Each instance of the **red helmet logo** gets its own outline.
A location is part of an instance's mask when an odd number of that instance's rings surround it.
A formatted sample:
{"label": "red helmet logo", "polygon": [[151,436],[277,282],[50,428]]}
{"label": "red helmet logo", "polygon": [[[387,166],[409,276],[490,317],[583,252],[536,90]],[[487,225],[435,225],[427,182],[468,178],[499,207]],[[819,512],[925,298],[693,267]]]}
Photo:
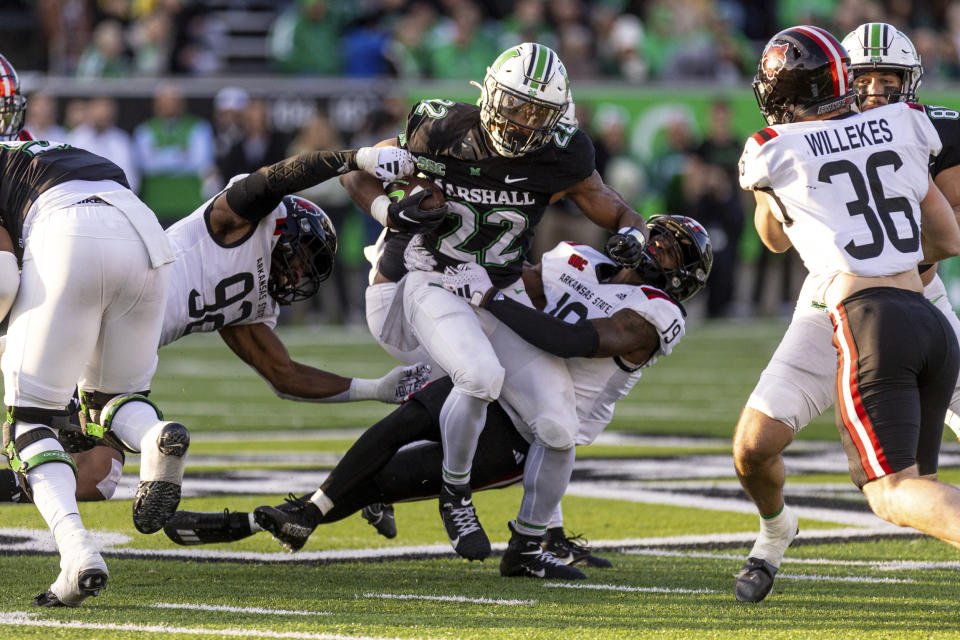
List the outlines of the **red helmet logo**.
{"label": "red helmet logo", "polygon": [[788,43],[776,44],[771,43],[764,52],[761,61],[761,69],[767,80],[773,80],[777,74],[784,65],[786,61],[786,53],[789,45]]}

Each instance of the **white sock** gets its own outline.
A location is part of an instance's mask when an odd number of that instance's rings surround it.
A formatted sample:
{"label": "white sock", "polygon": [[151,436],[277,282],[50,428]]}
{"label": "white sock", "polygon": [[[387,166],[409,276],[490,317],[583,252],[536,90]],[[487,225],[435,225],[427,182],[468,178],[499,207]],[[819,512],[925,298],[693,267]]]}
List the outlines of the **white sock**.
{"label": "white sock", "polygon": [[111,430],[125,446],[134,451],[142,451],[142,441],[145,435],[160,420],[153,406],[148,403],[140,401],[129,401],[118,409],[111,422]]}
{"label": "white sock", "polygon": [[[33,502],[51,530],[55,532],[59,524],[70,515],[79,515],[75,496],[77,484],[73,469],[67,464],[60,462],[49,462],[30,469],[26,474],[33,493]],[[45,438],[26,446],[20,453],[21,460],[26,460],[33,456],[42,452],[55,450],[64,451],[57,439]],[[16,428],[17,435],[40,425],[26,425],[18,424]]]}
{"label": "white sock", "polygon": [[443,459],[442,468],[444,481],[450,484],[464,485],[469,483],[472,464],[480,434],[484,427],[489,402],[464,393],[455,387],[448,396],[441,409],[439,420],[443,450]]}
{"label": "white sock", "polygon": [[310,500],[320,511],[323,516],[332,509],[334,505],[333,501],[320,490],[319,489],[311,496]]}
{"label": "white sock", "polygon": [[265,530],[258,525],[255,521],[253,512],[248,514],[249,525],[251,533],[255,533],[260,532]]}
{"label": "white sock", "polygon": [[779,567],[785,552],[797,533],[798,516],[785,504],[781,511],[775,516],[768,518],[761,517],[761,532],[748,556],[765,560],[775,567]]}

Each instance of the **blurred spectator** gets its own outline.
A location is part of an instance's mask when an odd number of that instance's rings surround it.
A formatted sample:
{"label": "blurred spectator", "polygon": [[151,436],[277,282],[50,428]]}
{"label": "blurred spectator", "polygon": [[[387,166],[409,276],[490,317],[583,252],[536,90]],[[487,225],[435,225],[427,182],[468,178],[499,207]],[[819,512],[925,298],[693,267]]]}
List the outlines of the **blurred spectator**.
{"label": "blurred spectator", "polygon": [[558,54],[568,67],[568,73],[571,59],[563,54],[554,31],[547,19],[545,13],[546,0],[518,0],[514,3],[513,11],[502,20],[499,49],[503,50],[524,42],[536,42],[557,50]]}
{"label": "blurred spectator", "polygon": [[[68,136],[69,132],[86,122],[87,118],[86,112],[87,108],[87,100],[80,98],[73,98],[68,101],[64,109],[63,126]],[[28,116],[29,114],[29,106],[28,108]]]}
{"label": "blurred spectator", "polygon": [[[337,231],[340,245],[335,267],[328,284],[321,288],[320,294],[306,303],[316,310],[318,306],[325,322],[351,323],[364,323],[361,311],[363,298],[359,296],[366,284],[366,270],[359,256],[362,249],[363,240],[355,231],[362,226],[357,220],[361,214],[355,213],[348,224],[348,216],[353,209],[352,200],[337,180],[329,180],[297,194],[314,202],[328,214]],[[304,125],[295,138],[288,151],[289,155],[320,149],[331,150],[344,148],[344,143],[326,115],[318,114]]]}
{"label": "blurred spectator", "polygon": [[171,72],[181,74],[201,75],[214,73],[223,70],[223,55],[226,48],[227,27],[214,10],[212,3],[189,0],[158,0],[157,3],[171,19],[172,42],[169,47],[170,51],[169,67]]}
{"label": "blurred spectator", "polygon": [[130,33],[130,42],[133,53],[135,71],[139,75],[155,76],[164,74],[168,71],[171,43],[171,20],[169,15],[162,11],[155,11],[143,17],[133,24]]}
{"label": "blurred spectator", "polygon": [[[239,87],[225,87],[216,93],[214,100],[213,126],[215,141],[215,163],[219,167],[234,145],[243,139],[243,113],[249,102],[249,95],[247,91]],[[233,176],[220,174],[220,178],[227,181]],[[214,191],[220,190],[218,186]]]}
{"label": "blurred spectator", "polygon": [[378,25],[379,11],[365,15],[343,34],[341,45],[343,56],[343,75],[350,77],[371,77],[386,76],[390,67],[388,59],[390,47],[390,34]]}
{"label": "blurred spectator", "polygon": [[88,0],[36,0],[37,12],[43,31],[42,36],[48,44],[50,65],[49,71],[60,74],[72,74],[76,69],[77,63],[88,42],[92,26],[90,6]]}
{"label": "blurred spectator", "polygon": [[154,96],[154,117],[135,127],[134,134],[137,160],[142,178],[140,195],[146,204],[152,208],[164,226],[168,226],[193,210],[203,201],[202,185],[205,178],[212,172],[214,165],[214,144],[211,124],[202,119],[187,113],[184,97],[175,84],[163,83],[157,87]]}
{"label": "blurred spectator", "polygon": [[76,75],[83,78],[106,77],[120,77],[129,76],[131,69],[127,55],[122,24],[114,20],[104,20],[97,25],[93,34],[92,40],[81,56],[77,66]]}
{"label": "blurred spectator", "polygon": [[646,185],[644,170],[641,164],[630,155],[628,134],[629,114],[625,108],[619,105],[607,104],[598,108],[593,120],[592,134],[596,155],[596,169],[606,183],[613,188],[633,207],[640,206]]}
{"label": "blurred spectator", "polygon": [[250,100],[243,111],[241,120],[242,134],[218,163],[217,168],[224,182],[239,174],[253,172],[261,167],[271,165],[284,159],[287,155],[287,137],[273,130],[270,120],[269,107],[265,99],[255,98]]}
{"label": "blurred spectator", "polygon": [[728,314],[734,293],[735,271],[740,238],[743,229],[744,215],[740,192],[737,188],[737,168],[742,146],[732,127],[731,110],[727,102],[719,100],[711,108],[707,136],[691,156],[683,180],[684,205],[678,212],[694,218],[703,224],[710,236],[714,252],[714,262],[707,288],[707,312],[709,317],[722,317]]}
{"label": "blurred spectator", "polygon": [[429,54],[425,43],[426,37],[432,27],[436,17],[436,13],[432,5],[426,2],[414,2],[394,25],[392,38],[388,44],[387,57],[396,75],[405,78],[419,78],[427,75],[429,68]]}
{"label": "blurred spectator", "polygon": [[593,52],[593,36],[589,28],[581,24],[570,24],[559,28],[559,42],[557,53],[563,62],[569,78],[579,79],[592,79],[597,77],[598,69]]}
{"label": "blurred spectator", "polygon": [[139,188],[140,180],[139,171],[135,163],[132,139],[128,133],[116,126],[117,103],[113,98],[102,97],[90,99],[85,110],[86,121],[75,128],[68,134],[67,142],[76,147],[80,147],[110,160],[123,169],[131,189],[136,192]]}
{"label": "blurred spectator", "polygon": [[286,73],[298,74],[337,75],[341,72],[340,35],[342,24],[327,0],[297,0],[279,16],[272,26],[269,37],[269,53],[277,69]]}
{"label": "blurred spectator", "polygon": [[440,79],[463,79],[480,81],[484,77],[489,61],[494,60],[499,52],[498,47],[499,40],[491,26],[484,24],[484,17],[479,7],[473,3],[466,0],[457,0],[452,3],[450,16],[439,23],[430,36],[429,53],[431,76]]}
{"label": "blurred spectator", "polygon": [[605,37],[599,38],[600,46],[600,54],[604,75],[619,78],[638,85],[646,79],[648,72],[648,66],[643,56],[644,32],[642,23],[638,17],[630,14],[622,14],[616,16],[609,24],[609,30]]}
{"label": "blurred spectator", "polygon": [[67,138],[65,129],[58,124],[57,105],[55,98],[48,94],[40,92],[33,94],[28,98],[25,119],[25,129],[34,139],[65,142]]}

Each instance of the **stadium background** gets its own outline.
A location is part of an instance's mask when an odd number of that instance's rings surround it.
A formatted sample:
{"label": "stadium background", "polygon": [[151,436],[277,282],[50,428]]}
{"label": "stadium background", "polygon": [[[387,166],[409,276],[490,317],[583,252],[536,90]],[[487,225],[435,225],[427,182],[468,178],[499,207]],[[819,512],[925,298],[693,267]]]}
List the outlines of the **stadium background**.
{"label": "stadium background", "polygon": [[[619,0],[360,0],[350,3],[321,0],[8,0],[0,4],[0,30],[4,53],[21,74],[24,91],[39,103],[44,96],[52,99],[53,119],[68,132],[84,122],[83,106],[93,96],[116,99],[116,125],[129,134],[152,116],[154,94],[171,86],[185,97],[187,112],[212,124],[218,147],[208,166],[194,177],[202,186],[193,198],[181,198],[164,223],[188,212],[229,178],[222,160],[230,145],[221,141],[215,98],[223,88],[236,88],[265,101],[268,126],[287,154],[324,144],[333,147],[357,146],[395,135],[409,107],[420,98],[443,98],[474,102],[479,92],[467,82],[482,80],[485,67],[501,49],[529,39],[555,47],[568,68],[581,125],[598,144],[598,171],[642,213],[682,212],[700,219],[711,232],[719,256],[709,292],[694,307],[694,316],[735,317],[788,314],[804,273],[794,252],[776,257],[762,249],[750,222],[752,199],[735,187],[735,164],[743,139],[762,125],[749,85],[762,44],[778,29],[803,22],[824,26],[840,37],[861,22],[884,20],[902,27],[916,42],[926,69],[920,98],[928,104],[960,104],[953,82],[960,76],[960,5],[943,0],[919,3],[897,1]],[[287,320],[361,324],[365,265],[360,249],[375,237],[378,226],[350,204],[336,185],[307,194],[332,213],[341,235],[340,271],[318,300],[295,310]],[[570,236],[598,246],[604,238],[562,203],[545,218],[533,256]],[[941,266],[954,300],[960,300],[960,269],[951,261]],[[730,106],[729,120],[712,122],[719,103]],[[726,177],[718,187],[709,177],[718,167]],[[712,129],[721,140],[711,144]],[[260,166],[252,159],[244,170]]]}

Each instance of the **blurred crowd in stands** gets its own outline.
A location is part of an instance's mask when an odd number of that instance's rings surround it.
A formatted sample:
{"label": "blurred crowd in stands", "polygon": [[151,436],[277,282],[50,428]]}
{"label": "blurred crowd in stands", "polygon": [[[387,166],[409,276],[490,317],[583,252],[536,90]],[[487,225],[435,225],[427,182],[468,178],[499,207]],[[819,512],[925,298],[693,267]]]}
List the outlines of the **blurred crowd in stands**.
{"label": "blurred crowd in stands", "polygon": [[[8,0],[0,5],[0,32],[9,37],[3,51],[19,70],[85,78],[156,77],[151,117],[124,129],[117,126],[117,102],[109,97],[58,99],[40,92],[29,96],[28,128],[35,137],[67,141],[113,159],[166,226],[224,186],[228,179],[303,150],[362,146],[396,135],[410,106],[405,99],[388,95],[350,126],[330,102],[311,111],[292,129],[280,120],[275,99],[243,88],[243,75],[316,75],[337,77],[482,80],[486,67],[500,51],[521,41],[536,41],[554,47],[565,62],[576,96],[578,84],[605,80],[613,86],[635,86],[658,81],[687,81],[742,90],[753,75],[761,46],[777,29],[794,24],[813,22],[841,36],[859,23],[884,20],[904,28],[921,50],[928,83],[960,77],[960,2],[886,0],[456,0]],[[703,222],[712,236],[716,259],[702,314],[709,317],[788,312],[803,270],[792,253],[776,257],[750,241],[752,201],[737,188],[736,166],[745,133],[731,123],[731,103],[712,98],[709,116],[700,128],[687,117],[670,118],[652,151],[639,154],[630,115],[621,105],[578,102],[578,121],[596,142],[598,172],[638,210],[682,212]],[[366,269],[361,247],[375,239],[380,227],[354,207],[335,180],[306,193],[331,215],[341,235],[341,254],[334,286],[325,287],[322,302],[298,313],[318,314],[325,321],[360,322]],[[560,240],[572,238],[602,247],[604,234],[561,200],[540,225],[532,259]],[[210,119],[189,109],[176,79],[187,76],[236,79],[215,95]]]}
{"label": "blurred crowd in stands", "polygon": [[607,79],[636,83],[656,79],[739,81],[752,77],[759,47],[781,27],[807,23],[824,27],[840,37],[861,22],[884,21],[897,25],[913,39],[924,61],[928,78],[960,78],[960,2],[942,0],[577,0],[6,0],[0,10],[0,30],[5,36],[5,52],[19,68],[86,77],[183,74],[200,75],[263,72],[359,77],[388,76],[407,78],[480,78],[495,53],[517,42],[536,41],[557,49],[572,78]]}

